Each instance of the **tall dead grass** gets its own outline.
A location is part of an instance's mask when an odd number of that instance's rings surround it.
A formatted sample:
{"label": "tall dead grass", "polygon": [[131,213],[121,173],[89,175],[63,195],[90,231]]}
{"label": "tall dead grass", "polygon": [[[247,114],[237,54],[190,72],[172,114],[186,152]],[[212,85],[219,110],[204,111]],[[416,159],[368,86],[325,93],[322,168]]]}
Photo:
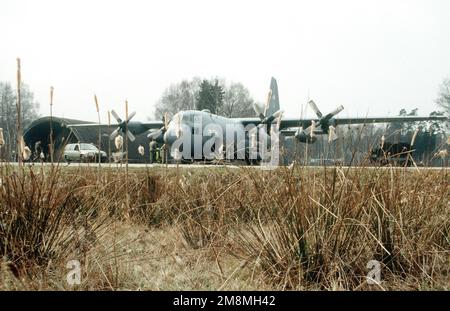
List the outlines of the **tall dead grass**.
{"label": "tall dead grass", "polygon": [[[130,170],[126,186],[124,171],[92,168],[48,168],[36,167],[23,170],[4,165],[0,169],[0,251],[3,261],[16,276],[32,281],[39,275],[45,275],[50,288],[65,289],[63,285],[53,286],[47,279],[56,273],[51,266],[63,267],[68,258],[82,258],[82,264],[95,263],[96,271],[89,269],[90,281],[81,287],[85,289],[112,289],[139,288],[135,273],[125,273],[123,267],[134,253],[131,242],[124,242],[122,229],[118,234],[115,229],[124,225],[167,232],[183,245],[186,251],[201,251],[218,271],[219,279],[226,283],[241,271],[242,283],[254,284],[256,279],[265,284],[263,288],[282,289],[410,289],[449,288],[450,226],[448,174],[446,170],[436,171],[397,169],[357,168],[345,170],[338,168],[282,168],[272,171],[249,169],[184,169],[179,172],[174,170],[150,169],[144,171]],[[367,283],[368,263],[376,259],[381,265],[382,282],[374,286]],[[241,264],[231,273],[226,265],[229,255]],[[173,255],[178,265],[184,264],[183,257]],[[149,235],[147,229],[141,229],[139,236]],[[196,282],[195,289],[210,288]],[[167,244],[161,245],[161,249],[167,249]],[[161,263],[168,262],[161,257]]]}
{"label": "tall dead grass", "polygon": [[380,264],[384,282],[390,289],[400,285],[415,288],[432,286],[448,277],[450,242],[449,238],[450,218],[448,202],[448,173],[416,173],[397,170],[373,170],[357,169],[346,172],[336,168],[312,176],[304,170],[302,179],[295,181],[289,172],[282,172],[269,183],[277,186],[264,188],[264,200],[254,201],[254,208],[258,210],[257,220],[248,224],[236,233],[243,254],[258,267],[271,283],[283,289],[313,288],[324,289],[346,289],[367,288],[368,261],[377,260]]}

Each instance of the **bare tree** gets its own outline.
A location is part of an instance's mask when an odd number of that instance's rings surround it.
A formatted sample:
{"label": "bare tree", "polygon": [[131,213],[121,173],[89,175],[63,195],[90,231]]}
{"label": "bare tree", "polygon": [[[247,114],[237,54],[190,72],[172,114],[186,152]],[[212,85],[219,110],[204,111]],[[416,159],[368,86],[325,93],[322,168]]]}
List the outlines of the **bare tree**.
{"label": "bare tree", "polygon": [[446,78],[448,79],[444,79],[441,85],[439,90],[438,97],[436,100],[437,105],[444,109],[445,112],[448,116],[450,113],[450,78]]}
{"label": "bare tree", "polygon": [[[197,102],[199,97],[200,85],[205,80],[195,76],[192,80],[186,80],[170,85],[163,93],[155,108],[154,117],[158,119],[162,118],[165,112],[171,116],[181,110],[193,110],[198,107]],[[214,86],[217,80],[224,92],[223,97],[223,102],[217,110],[217,114],[228,117],[251,117],[255,115],[252,106],[254,101],[251,97],[249,91],[240,83],[233,82],[227,83],[225,79],[214,78],[206,80]]]}
{"label": "bare tree", "polygon": [[200,87],[201,78],[196,77],[189,81],[187,80],[182,80],[181,82],[172,84],[163,92],[162,96],[158,102],[157,101],[156,108],[154,114],[154,118],[161,119],[167,112],[171,117],[176,113],[181,110],[194,110],[196,106],[196,100]]}
{"label": "bare tree", "polygon": [[[9,83],[5,82],[0,82],[0,128],[4,128],[4,135],[6,146],[5,145],[6,152],[10,156],[12,155],[12,151],[16,149],[16,123],[17,119],[16,102],[16,98],[15,91]],[[22,126],[24,130],[39,116],[38,112],[39,104],[34,100],[34,96],[28,85],[22,83],[21,90],[21,104]]]}
{"label": "bare tree", "polygon": [[253,108],[254,101],[251,97],[248,89],[244,87],[244,85],[238,82],[231,82],[228,86],[225,82],[224,90],[225,92],[223,100],[223,104],[220,110],[219,109],[219,114],[228,117],[251,117],[255,115]]}

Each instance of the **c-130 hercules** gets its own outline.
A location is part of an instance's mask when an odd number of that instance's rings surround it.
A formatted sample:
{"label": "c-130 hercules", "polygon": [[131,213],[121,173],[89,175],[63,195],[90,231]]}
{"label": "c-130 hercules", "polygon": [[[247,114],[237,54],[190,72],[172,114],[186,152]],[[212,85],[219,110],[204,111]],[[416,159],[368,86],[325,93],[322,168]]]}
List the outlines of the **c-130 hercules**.
{"label": "c-130 hercules", "polygon": [[182,151],[182,158],[186,160],[197,160],[210,158],[211,154],[222,155],[226,151],[228,159],[244,158],[248,162],[258,162],[265,157],[258,152],[254,152],[253,148],[261,149],[261,141],[269,147],[274,136],[280,134],[288,136],[294,136],[296,140],[302,143],[315,143],[317,135],[328,135],[330,141],[337,139],[336,127],[340,125],[399,122],[428,121],[447,121],[447,116],[430,116],[426,117],[412,116],[347,118],[339,118],[335,117],[345,108],[340,106],[327,114],[323,114],[312,100],[308,102],[318,118],[283,118],[280,108],[278,89],[276,79],[272,78],[266,104],[263,111],[256,103],[253,108],[258,116],[257,118],[229,118],[213,114],[206,110],[199,111],[193,110],[179,111],[169,121],[166,115],[162,121],[139,122],[131,121],[136,112],[131,113],[126,120],[122,120],[113,109],[111,113],[118,123],[114,125],[82,124],[72,125],[69,127],[117,127],[110,135],[111,140],[115,139],[119,134],[126,135],[129,140],[134,141],[134,135],[138,135],[148,131],[148,139],[171,149],[172,156],[174,150]]}

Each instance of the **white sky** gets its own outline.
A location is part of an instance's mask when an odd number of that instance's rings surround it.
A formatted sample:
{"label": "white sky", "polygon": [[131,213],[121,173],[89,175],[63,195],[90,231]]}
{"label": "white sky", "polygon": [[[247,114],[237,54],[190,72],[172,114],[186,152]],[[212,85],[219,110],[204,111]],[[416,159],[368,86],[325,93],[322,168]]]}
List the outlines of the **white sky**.
{"label": "white sky", "polygon": [[113,108],[120,114],[124,114],[124,100],[128,99],[131,110],[137,110],[137,119],[144,120],[153,112],[155,104],[167,86],[184,78],[222,76],[229,80],[239,81],[248,87],[253,97],[262,103],[266,98],[271,75],[278,79],[281,104],[286,116],[299,117],[301,104],[306,102],[308,91],[324,113],[341,104],[346,108],[340,116],[395,115],[402,108],[412,109],[418,107],[422,116],[436,109],[434,102],[443,77],[450,76],[450,0],[332,1],[224,1],[166,1],[108,1],[80,0],[50,1],[0,0],[0,80],[15,83],[16,57],[22,58],[22,77],[31,87],[41,105],[41,114],[48,115],[49,87],[55,86],[55,115],[86,120],[96,120],[93,93],[97,94],[102,112],[102,120],[106,122],[106,110]]}

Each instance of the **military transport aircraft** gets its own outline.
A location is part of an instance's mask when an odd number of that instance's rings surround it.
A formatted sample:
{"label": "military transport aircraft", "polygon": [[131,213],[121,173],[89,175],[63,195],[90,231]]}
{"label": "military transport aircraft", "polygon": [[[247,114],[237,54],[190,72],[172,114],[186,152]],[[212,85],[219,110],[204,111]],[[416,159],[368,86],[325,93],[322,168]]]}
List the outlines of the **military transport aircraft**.
{"label": "military transport aircraft", "polygon": [[[129,140],[134,141],[134,135],[142,134],[147,131],[149,140],[169,147],[176,143],[181,137],[188,138],[192,145],[192,150],[204,150],[205,144],[218,133],[204,130],[208,127],[215,126],[221,130],[221,142],[226,141],[227,128],[233,127],[235,131],[245,132],[243,136],[238,136],[234,143],[234,150],[238,150],[237,146],[241,141],[245,151],[245,159],[248,160],[249,154],[248,150],[253,144],[255,137],[249,129],[252,125],[258,129],[256,136],[264,136],[259,133],[266,133],[264,140],[270,139],[275,130],[283,135],[295,137],[297,141],[304,143],[315,143],[317,135],[328,135],[330,141],[337,139],[336,127],[340,125],[400,122],[425,121],[446,121],[448,117],[440,116],[419,117],[415,116],[347,118],[339,118],[335,117],[345,108],[341,106],[324,115],[312,100],[308,103],[318,118],[283,118],[280,108],[278,89],[276,79],[272,78],[266,104],[264,109],[255,104],[254,109],[258,117],[254,118],[228,118],[213,114],[206,110],[199,111],[191,110],[178,112],[169,120],[166,115],[162,121],[136,122],[130,120],[135,116],[135,111],[122,120],[115,111],[111,111],[113,117],[117,120],[117,124],[113,125],[83,124],[70,125],[69,127],[117,127],[110,135],[111,141],[119,135],[125,135]],[[187,158],[184,152],[182,157]],[[228,148],[221,145],[220,148]],[[199,158],[197,154],[194,159]],[[203,159],[201,154],[199,159]]]}

